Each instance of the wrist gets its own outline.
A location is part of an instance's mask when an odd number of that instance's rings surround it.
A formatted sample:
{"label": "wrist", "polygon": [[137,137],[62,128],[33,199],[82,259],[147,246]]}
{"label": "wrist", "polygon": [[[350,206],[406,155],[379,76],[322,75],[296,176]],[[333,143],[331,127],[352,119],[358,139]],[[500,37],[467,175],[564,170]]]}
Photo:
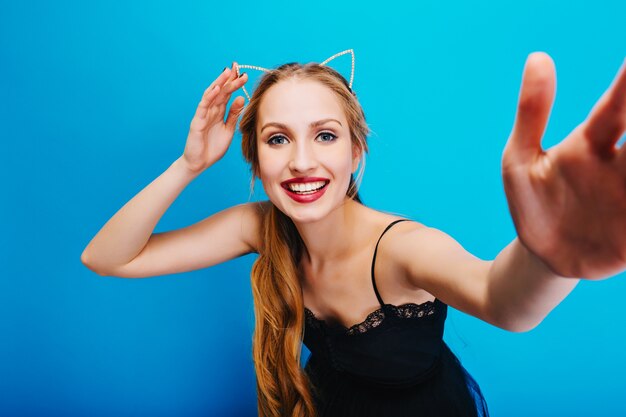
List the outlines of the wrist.
{"label": "wrist", "polygon": [[179,177],[188,182],[192,181],[198,176],[199,176],[202,171],[194,170],[190,169],[188,165],[184,159],[184,156],[181,156],[173,162],[170,167],[177,175]]}
{"label": "wrist", "polygon": [[531,263],[534,265],[534,269],[539,272],[544,276],[552,276],[565,277],[561,274],[557,273],[550,263],[545,259],[529,248],[518,236],[516,240],[517,241],[518,249],[523,253],[523,257],[527,263]]}

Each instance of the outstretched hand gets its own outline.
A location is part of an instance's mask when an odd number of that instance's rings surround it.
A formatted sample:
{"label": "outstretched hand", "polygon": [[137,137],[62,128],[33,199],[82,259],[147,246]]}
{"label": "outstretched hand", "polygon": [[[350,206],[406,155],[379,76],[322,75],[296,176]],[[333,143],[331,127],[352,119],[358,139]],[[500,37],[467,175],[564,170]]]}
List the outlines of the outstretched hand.
{"label": "outstretched hand", "polygon": [[626,269],[626,146],[617,147],[617,143],[626,129],[626,60],[613,83],[592,109],[588,117],[557,145],[544,152],[541,143],[555,95],[556,76],[553,61],[546,53],[533,53],[528,58],[525,65],[514,127],[503,152],[502,165],[503,182],[509,207],[520,241],[555,273],[561,276],[591,279],[602,279],[618,274]]}

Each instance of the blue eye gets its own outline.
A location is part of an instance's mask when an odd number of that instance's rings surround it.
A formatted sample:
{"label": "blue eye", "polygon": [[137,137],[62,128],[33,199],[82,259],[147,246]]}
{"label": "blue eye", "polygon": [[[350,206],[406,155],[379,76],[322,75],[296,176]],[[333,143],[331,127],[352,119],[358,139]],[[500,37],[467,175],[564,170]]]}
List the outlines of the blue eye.
{"label": "blue eye", "polygon": [[330,142],[336,139],[337,137],[337,136],[329,132],[323,132],[317,137],[327,138],[329,139],[325,139],[321,141],[323,142]]}
{"label": "blue eye", "polygon": [[278,143],[274,142],[274,139],[278,139],[282,138],[283,139],[287,139],[284,136],[280,135],[275,135],[277,136],[272,136],[272,137],[268,139],[267,143],[271,145],[275,145],[280,144],[282,143]]}
{"label": "blue eye", "polygon": [[[266,143],[270,145],[281,145],[287,143],[285,142],[281,142],[281,140],[287,140],[286,136],[280,135],[276,135],[269,138]],[[317,136],[322,138],[320,142],[330,142],[334,141],[337,137],[337,136],[329,132],[322,132]]]}

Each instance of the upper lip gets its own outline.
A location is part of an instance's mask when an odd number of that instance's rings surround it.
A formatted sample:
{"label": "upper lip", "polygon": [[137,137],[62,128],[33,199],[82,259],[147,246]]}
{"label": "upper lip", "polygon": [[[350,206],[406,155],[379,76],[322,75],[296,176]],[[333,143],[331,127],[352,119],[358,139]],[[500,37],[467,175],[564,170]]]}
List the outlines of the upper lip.
{"label": "upper lip", "polygon": [[298,177],[296,178],[292,178],[281,183],[282,186],[286,186],[293,183],[306,183],[323,181],[324,182],[328,182],[329,180],[325,178],[319,177]]}

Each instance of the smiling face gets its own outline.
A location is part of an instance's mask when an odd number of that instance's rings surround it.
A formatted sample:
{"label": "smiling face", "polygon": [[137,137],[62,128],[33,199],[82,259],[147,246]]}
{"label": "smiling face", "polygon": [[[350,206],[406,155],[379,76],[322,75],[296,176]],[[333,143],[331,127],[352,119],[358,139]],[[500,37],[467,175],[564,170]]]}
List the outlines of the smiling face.
{"label": "smiling face", "polygon": [[[275,206],[295,222],[314,222],[324,217],[333,210],[345,203],[351,174],[358,168],[359,155],[351,139],[349,126],[339,100],[331,89],[317,81],[292,77],[277,83],[266,91],[259,106],[256,130],[259,167],[259,175],[266,193]],[[289,187],[286,182],[290,180],[300,184]],[[303,180],[313,182],[301,184]],[[315,192],[320,186],[322,190]]]}

